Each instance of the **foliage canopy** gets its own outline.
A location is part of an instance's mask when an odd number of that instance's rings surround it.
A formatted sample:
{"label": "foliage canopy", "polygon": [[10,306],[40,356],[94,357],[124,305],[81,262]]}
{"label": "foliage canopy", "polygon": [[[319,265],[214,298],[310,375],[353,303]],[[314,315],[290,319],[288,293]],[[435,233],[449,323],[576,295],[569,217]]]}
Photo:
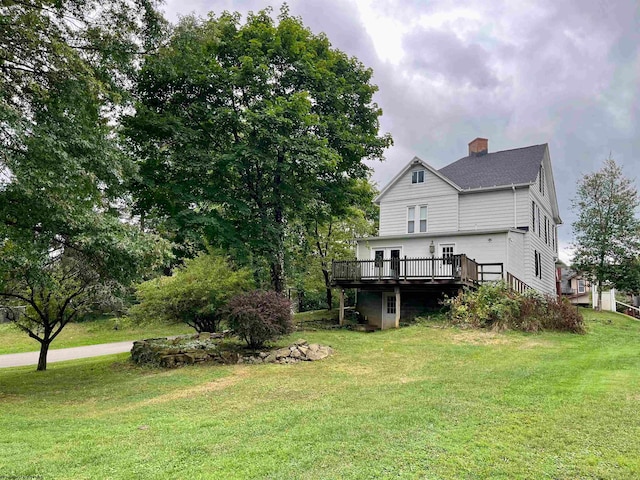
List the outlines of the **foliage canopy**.
{"label": "foliage canopy", "polygon": [[136,321],[154,320],[159,319],[167,321],[181,320],[200,332],[216,332],[222,319],[222,310],[233,296],[253,288],[252,272],[247,268],[235,270],[229,260],[219,252],[211,251],[199,254],[196,258],[186,260],[184,266],[176,268],[172,276],[164,276],[138,285],[136,295],[140,303],[130,308],[130,314]]}
{"label": "foliage canopy", "polygon": [[356,60],[333,48],[324,34],[316,35],[283,8],[276,22],[268,9],[248,16],[244,25],[237,14],[210,15],[206,20],[190,17],[183,19],[160,54],[147,59],[138,79],[136,113],[125,122],[132,147],[141,160],[139,178],[134,187],[137,211],[166,231],[175,231],[177,242],[195,242],[203,234],[212,244],[226,246],[240,258],[267,263],[273,289],[280,291],[284,288],[285,242],[288,228],[318,206],[325,205],[336,215],[348,208],[360,193],[359,182],[369,176],[369,168],[362,163],[362,159],[381,159],[383,150],[392,143],[389,135],[378,136],[380,110],[372,98],[377,88],[370,83],[372,72]]}
{"label": "foliage canopy", "polygon": [[605,161],[601,170],[586,175],[579,181],[576,196],[573,201],[573,206],[578,218],[573,224],[575,254],[574,266],[592,277],[598,285],[599,305],[602,305],[601,294],[603,285],[617,280],[630,279],[629,275],[623,271],[632,259],[636,257],[640,251],[640,222],[636,217],[636,209],[640,204],[637,191],[630,179],[624,176],[621,167],[610,157]]}

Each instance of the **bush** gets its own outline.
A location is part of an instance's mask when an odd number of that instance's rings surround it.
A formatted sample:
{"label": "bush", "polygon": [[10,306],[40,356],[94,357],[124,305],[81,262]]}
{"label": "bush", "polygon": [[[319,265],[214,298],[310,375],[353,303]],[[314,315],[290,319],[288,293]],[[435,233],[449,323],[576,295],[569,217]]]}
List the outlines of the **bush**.
{"label": "bush", "polygon": [[506,283],[500,282],[495,284],[486,284],[481,286],[476,290],[467,290],[452,298],[446,300],[445,304],[449,306],[448,318],[454,324],[478,328],[505,329],[511,329],[532,332],[543,330],[552,330],[584,333],[584,323],[581,315],[567,300],[549,296],[544,296],[532,289],[520,294],[510,289]]}
{"label": "bush", "polygon": [[239,293],[254,288],[250,269],[234,269],[229,260],[219,252],[211,250],[185,262],[184,266],[177,269],[172,276],[165,276],[142,283],[136,288],[136,297],[140,303],[129,310],[129,315],[138,322],[161,320],[170,321],[183,321],[199,332],[216,332],[223,316],[223,310],[230,298]]}
{"label": "bush", "polygon": [[291,310],[291,302],[286,298],[272,291],[255,291],[239,295],[230,300],[227,309],[227,319],[229,326],[234,332],[238,336],[246,342],[249,348],[261,348],[265,342],[274,340],[279,337],[293,332],[294,328]]}

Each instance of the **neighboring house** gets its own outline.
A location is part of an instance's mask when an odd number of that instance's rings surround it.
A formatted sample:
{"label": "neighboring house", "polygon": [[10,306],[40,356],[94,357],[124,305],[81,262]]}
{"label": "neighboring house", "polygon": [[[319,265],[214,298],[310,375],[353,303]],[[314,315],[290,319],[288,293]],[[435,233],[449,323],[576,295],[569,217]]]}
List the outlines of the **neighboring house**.
{"label": "neighboring house", "polygon": [[591,298],[592,294],[590,281],[580,273],[566,267],[558,267],[560,274],[561,295],[569,300],[573,304],[587,307],[591,305],[592,301]]}
{"label": "neighboring house", "polygon": [[555,263],[557,256],[557,227],[561,222],[559,215],[549,150],[546,144],[492,153],[488,153],[488,139],[477,138],[469,144],[469,155],[439,170],[415,157],[388,183],[375,200],[380,207],[379,237],[357,239],[357,261],[335,261],[333,265],[333,283],[342,289],[349,288],[357,288],[357,309],[372,325],[382,328],[398,326],[400,317],[407,318],[436,305],[443,294],[454,294],[463,286],[475,287],[481,282],[503,278],[519,291],[529,287],[546,294],[554,294],[556,290]]}

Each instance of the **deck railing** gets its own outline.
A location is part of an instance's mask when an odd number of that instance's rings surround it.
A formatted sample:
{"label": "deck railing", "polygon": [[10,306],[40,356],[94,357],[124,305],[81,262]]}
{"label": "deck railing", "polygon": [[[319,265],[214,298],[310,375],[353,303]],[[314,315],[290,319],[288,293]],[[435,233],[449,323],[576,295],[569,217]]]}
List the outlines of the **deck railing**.
{"label": "deck railing", "polygon": [[516,277],[510,273],[507,273],[506,279],[507,283],[511,289],[519,293],[523,293],[530,288],[527,284]]}
{"label": "deck railing", "polygon": [[370,260],[360,260],[334,261],[332,265],[332,275],[334,281],[390,280],[408,280],[412,279],[439,280],[451,280],[458,279],[476,283],[478,279],[478,266],[475,261],[463,254],[443,257],[415,258],[397,258]]}

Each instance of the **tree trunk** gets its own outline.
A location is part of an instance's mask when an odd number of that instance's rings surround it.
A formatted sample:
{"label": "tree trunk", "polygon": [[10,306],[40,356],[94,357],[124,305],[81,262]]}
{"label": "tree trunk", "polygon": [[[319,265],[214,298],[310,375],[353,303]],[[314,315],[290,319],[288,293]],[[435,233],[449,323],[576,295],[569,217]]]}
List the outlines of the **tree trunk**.
{"label": "tree trunk", "polygon": [[278,153],[276,170],[274,177],[274,221],[276,228],[276,235],[273,255],[271,261],[271,274],[272,286],[277,293],[283,293],[285,284],[284,273],[284,209],[282,199],[282,179],[281,172],[285,159],[283,153]]}
{"label": "tree trunk", "polygon": [[600,280],[599,279],[597,284],[598,286],[598,293],[597,297],[598,299],[596,311],[602,311],[602,281]]}
{"label": "tree trunk", "polygon": [[275,291],[280,294],[284,292],[284,263],[283,252],[280,250],[275,253],[275,257],[271,264],[271,276],[272,286]]}
{"label": "tree trunk", "polygon": [[41,341],[41,346],[40,350],[38,363],[37,367],[37,371],[45,371],[47,366],[47,356],[49,347],[51,340]]}
{"label": "tree trunk", "polygon": [[330,278],[328,270],[324,268],[322,268],[322,272],[324,277],[326,290],[326,294],[327,308],[328,310],[332,310],[332,291],[330,282]]}

